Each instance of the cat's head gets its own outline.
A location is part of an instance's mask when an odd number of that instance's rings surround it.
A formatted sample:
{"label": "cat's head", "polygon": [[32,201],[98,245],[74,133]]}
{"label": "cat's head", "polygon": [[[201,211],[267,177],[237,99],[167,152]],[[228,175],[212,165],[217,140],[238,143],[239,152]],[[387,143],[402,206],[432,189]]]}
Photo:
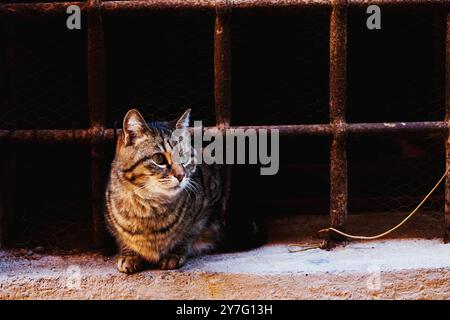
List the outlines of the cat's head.
{"label": "cat's head", "polygon": [[195,168],[193,149],[191,145],[187,128],[189,124],[190,109],[174,121],[147,123],[137,110],[131,109],[126,115],[123,121],[123,128],[122,135],[118,142],[116,151],[115,166],[119,171],[123,178],[132,184],[135,192],[144,197],[157,194],[173,195],[190,186],[196,182],[190,180]]}

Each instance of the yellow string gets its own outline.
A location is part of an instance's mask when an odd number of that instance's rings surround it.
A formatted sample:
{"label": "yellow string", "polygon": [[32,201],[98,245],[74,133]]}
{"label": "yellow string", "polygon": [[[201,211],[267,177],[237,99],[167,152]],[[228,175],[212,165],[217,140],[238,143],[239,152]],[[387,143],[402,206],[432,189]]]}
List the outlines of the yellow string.
{"label": "yellow string", "polygon": [[[392,228],[378,235],[370,236],[352,235],[341,231],[332,227],[319,230],[318,233],[328,233],[331,231],[335,232],[350,239],[367,240],[372,240],[380,238],[385,236],[389,234],[397,229],[409,220],[421,207],[442,182],[447,175],[450,170],[450,167],[449,167],[431,190],[409,215],[405,218],[398,224]],[[288,244],[288,252],[298,252],[305,251],[318,248],[322,248],[322,249],[326,247],[326,241],[315,245],[303,246],[299,244]],[[290,249],[293,247],[297,247],[300,249]]]}

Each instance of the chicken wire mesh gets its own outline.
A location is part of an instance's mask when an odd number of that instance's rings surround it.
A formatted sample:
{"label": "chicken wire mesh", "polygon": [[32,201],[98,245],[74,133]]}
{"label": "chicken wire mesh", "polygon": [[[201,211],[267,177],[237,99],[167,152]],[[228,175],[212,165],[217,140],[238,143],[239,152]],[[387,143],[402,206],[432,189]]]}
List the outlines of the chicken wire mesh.
{"label": "chicken wire mesh", "polygon": [[[382,7],[382,30],[368,30],[365,25],[367,15],[364,8],[350,9],[348,19],[348,91],[347,122],[439,121],[444,119],[445,99],[444,51],[445,39],[445,16],[442,8],[413,6],[408,8]],[[387,136],[362,136],[350,138],[348,144],[349,176],[349,213],[374,211],[383,212],[406,212],[412,210],[429,191],[445,169],[445,160],[444,137],[437,134],[414,135],[405,137]],[[422,211],[443,214],[444,204],[444,186],[440,187],[424,205]]]}
{"label": "chicken wire mesh", "polygon": [[66,26],[66,15],[42,19],[2,19],[2,31],[4,64],[2,77],[4,77],[0,105],[2,112],[0,119],[0,128],[5,129],[48,129],[85,128],[89,126],[87,99],[86,39],[85,30],[68,30]]}
{"label": "chicken wire mesh", "polygon": [[[233,92],[232,125],[328,123],[328,11],[314,10],[306,13],[290,12],[284,15],[266,13],[261,16],[232,14]],[[440,8],[429,7],[396,8],[382,7],[382,30],[367,30],[365,7],[348,10],[348,91],[347,122],[430,121],[444,119],[444,36],[445,16]],[[348,142],[349,179],[349,213],[376,212],[405,212],[414,208],[426,194],[443,172],[445,157],[443,137],[435,134],[413,135],[408,137],[369,135],[354,137]],[[258,184],[255,200],[261,203],[261,211],[300,213],[328,213],[329,198],[329,139],[318,139],[311,143],[302,138],[290,138],[280,145],[290,152],[280,151],[280,170],[276,177],[265,177]],[[443,214],[444,190],[442,185],[424,206],[423,211]],[[235,180],[237,198],[252,186],[242,169]],[[311,158],[311,154],[320,155],[325,149],[327,161],[320,157]]]}
{"label": "chicken wire mesh", "polygon": [[281,136],[280,141],[280,166],[277,174],[269,176],[261,176],[259,165],[244,165],[234,166],[232,173],[231,201],[236,203],[235,212],[231,211],[229,215],[236,215],[238,220],[244,215],[265,216],[284,214],[327,214],[329,202],[329,192],[330,170],[329,157],[330,137],[295,137]]}
{"label": "chicken wire mesh", "polygon": [[[193,109],[193,119],[202,119],[205,125],[214,125],[214,78],[213,43],[214,15],[206,13],[161,12],[131,16],[104,16],[107,103],[106,107],[107,127],[119,126],[126,110],[137,107],[147,119],[173,119],[189,107]],[[256,15],[234,11],[231,25],[232,47],[232,125],[328,123],[329,10],[309,10],[261,12]],[[443,49],[444,39],[440,27],[443,15],[433,9],[383,9],[383,29],[369,33],[365,27],[366,14],[361,8],[349,11],[348,50],[348,122],[443,120],[444,90]],[[33,21],[4,21],[3,37],[7,40],[1,55],[13,62],[6,67],[0,123],[1,129],[40,129],[89,127],[86,97],[86,31],[67,31],[63,17],[49,18]],[[15,149],[18,187],[13,227],[13,241],[15,245],[32,247],[37,245],[67,247],[80,245],[80,239],[89,239],[90,217],[89,155],[86,148],[54,146],[47,150],[31,147]],[[434,135],[414,135],[407,138],[394,137],[362,136],[351,138],[348,144],[349,176],[349,213],[374,212],[404,212],[412,209],[429,190],[444,169],[444,147],[442,138]],[[309,213],[328,214],[329,196],[329,138],[293,138],[282,138],[279,175],[270,178],[258,176],[256,167],[239,167],[234,173],[232,191],[238,204],[235,217],[242,213],[242,203],[248,204],[248,214]],[[40,181],[55,181],[61,172],[67,173],[58,163],[64,163],[71,168],[69,175],[70,188],[68,192],[34,185]],[[444,191],[442,185],[424,207],[426,212],[443,213]],[[27,200],[29,182],[33,180],[33,196]],[[250,189],[257,197],[249,202]],[[43,153],[39,160],[35,161],[34,155]]]}
{"label": "chicken wire mesh", "polygon": [[66,249],[75,248],[88,248],[91,238],[91,227],[90,166],[89,147],[85,146],[57,145],[46,145],[42,146],[28,145],[26,146],[10,146],[5,154],[10,157],[14,157],[15,163],[14,177],[15,183],[13,192],[13,214],[10,218],[10,238],[8,242],[11,246],[33,248],[40,246],[47,249],[62,248]]}
{"label": "chicken wire mesh", "polygon": [[[348,147],[349,173],[349,213],[377,212],[408,212],[415,208],[418,204],[431,189],[443,173],[445,169],[445,152],[443,138],[429,135],[419,136],[415,135],[407,138],[393,137],[389,139],[377,137],[356,137],[349,140]],[[442,184],[424,204],[421,211],[426,212],[443,214],[444,206],[444,187]]]}
{"label": "chicken wire mesh", "polygon": [[445,10],[431,6],[413,6],[404,8],[388,7],[381,7],[382,21],[381,30],[369,30],[366,26],[367,15],[364,8],[349,9],[348,22],[348,87],[347,118],[348,122],[379,122],[444,120],[445,97],[444,88],[445,83],[444,72],[445,50]]}
{"label": "chicken wire mesh", "polygon": [[204,125],[215,125],[214,94],[214,57],[213,53],[214,15],[207,13],[197,13],[185,14],[177,12],[160,12],[136,16],[104,17],[106,57],[107,103],[107,123],[111,128],[115,122],[121,122],[128,109],[138,108],[147,120],[171,120],[180,116],[188,108],[192,109],[192,120],[202,120]]}
{"label": "chicken wire mesh", "polygon": [[247,12],[233,11],[231,23],[232,79],[232,108],[231,125],[305,124],[316,123],[326,123],[330,120],[328,115],[329,23],[329,10],[303,9],[301,10],[263,10],[251,15]]}

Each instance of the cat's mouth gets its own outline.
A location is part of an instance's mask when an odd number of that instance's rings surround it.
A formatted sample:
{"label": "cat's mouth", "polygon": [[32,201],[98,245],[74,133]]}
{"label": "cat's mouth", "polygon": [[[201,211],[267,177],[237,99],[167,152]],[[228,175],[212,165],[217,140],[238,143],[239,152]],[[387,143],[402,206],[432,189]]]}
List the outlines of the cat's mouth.
{"label": "cat's mouth", "polygon": [[180,188],[180,184],[178,183],[176,184],[168,184],[164,186],[168,189],[176,189]]}
{"label": "cat's mouth", "polygon": [[184,181],[181,182],[175,181],[172,179],[162,179],[161,178],[160,183],[165,189],[173,190],[177,190],[182,188],[183,187],[183,183]]}
{"label": "cat's mouth", "polygon": [[183,180],[175,185],[171,187],[168,188],[175,190],[182,189],[186,186],[187,182],[185,178],[184,180]]}

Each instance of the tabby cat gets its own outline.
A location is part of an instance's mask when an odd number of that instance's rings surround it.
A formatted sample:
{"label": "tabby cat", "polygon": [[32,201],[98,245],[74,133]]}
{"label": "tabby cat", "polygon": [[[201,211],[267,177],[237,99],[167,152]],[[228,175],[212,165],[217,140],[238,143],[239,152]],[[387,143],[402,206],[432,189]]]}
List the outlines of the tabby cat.
{"label": "tabby cat", "polygon": [[177,147],[172,135],[174,129],[185,130],[189,124],[190,109],[186,111],[178,120],[166,122],[154,122],[147,124],[139,112],[133,109],[128,112],[124,118],[122,135],[117,141],[115,158],[112,163],[106,194],[106,219],[109,229],[117,241],[120,252],[117,264],[118,271],[132,273],[141,270],[147,262],[153,265],[158,265],[162,269],[175,269],[183,266],[189,256],[197,255],[213,250],[221,238],[222,230],[219,218],[219,209],[222,196],[222,180],[218,166],[196,165],[194,159],[195,152],[190,144],[185,144],[185,148],[191,148],[191,157],[177,157],[183,161],[174,161],[177,152],[187,152]]}

